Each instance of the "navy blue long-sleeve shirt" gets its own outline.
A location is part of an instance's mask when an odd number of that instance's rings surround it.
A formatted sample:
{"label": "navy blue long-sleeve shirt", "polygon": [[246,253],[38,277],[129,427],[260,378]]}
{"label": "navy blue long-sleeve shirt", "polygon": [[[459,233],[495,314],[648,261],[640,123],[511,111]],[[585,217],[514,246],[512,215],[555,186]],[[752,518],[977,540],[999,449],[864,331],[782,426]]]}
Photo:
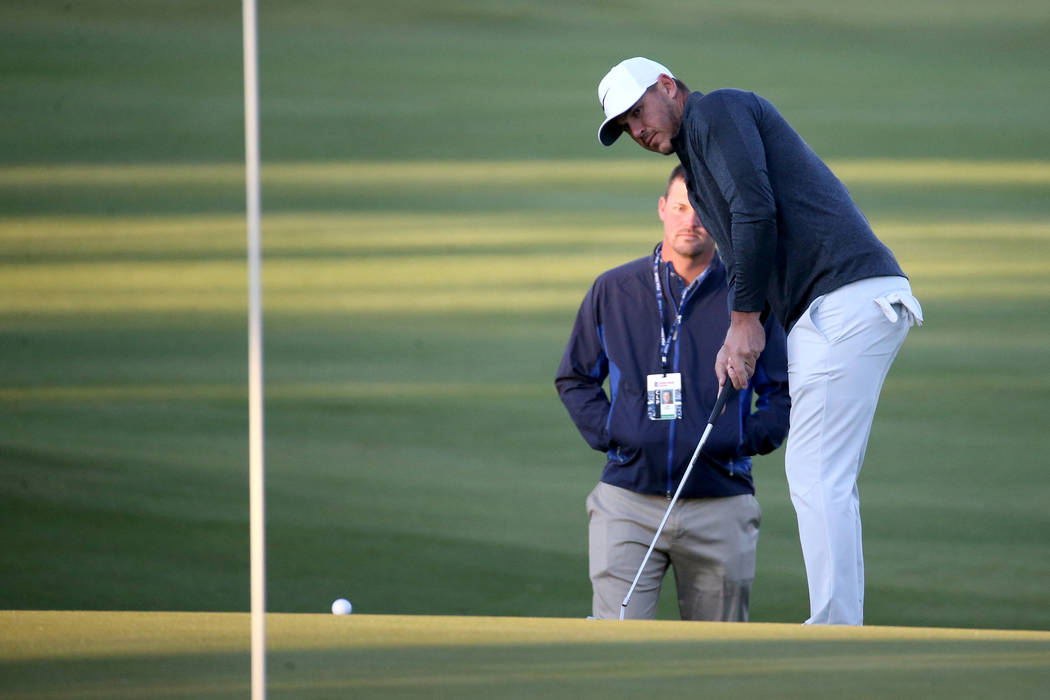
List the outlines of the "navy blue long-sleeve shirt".
{"label": "navy blue long-sleeve shirt", "polygon": [[889,248],[879,241],[844,185],[767,100],[749,92],[723,88],[706,94],[695,92],[687,96],[681,126],[671,143],[685,169],[690,200],[701,221],[716,243],[729,272],[733,311],[762,312],[767,304],[788,330],[816,297],[858,280],[882,276],[905,276]]}
{"label": "navy blue long-sleeve shirt", "polygon": [[[683,374],[682,419],[665,421],[650,420],[647,410],[647,375],[661,373],[659,312],[650,255],[601,274],[583,299],[555,381],[556,388],[578,430],[592,448],[606,453],[607,461],[600,480],[641,494],[668,495],[676,490],[705,426],[719,391],[712,365],[729,327],[727,272],[717,256],[687,303],[680,331],[669,358],[671,371]],[[732,395],[723,414],[718,419],[682,493],[683,498],[716,497],[754,493],[750,456],[768,453],[781,444],[787,434],[790,405],[787,382],[786,343],[783,328],[771,317],[766,324],[767,342],[749,388]],[[663,284],[665,297],[665,329],[671,324],[671,304],[680,304],[678,284]],[[660,274],[671,280],[666,264],[660,262]],[[609,395],[602,387],[608,377]],[[757,395],[756,410],[752,411],[752,400]]]}

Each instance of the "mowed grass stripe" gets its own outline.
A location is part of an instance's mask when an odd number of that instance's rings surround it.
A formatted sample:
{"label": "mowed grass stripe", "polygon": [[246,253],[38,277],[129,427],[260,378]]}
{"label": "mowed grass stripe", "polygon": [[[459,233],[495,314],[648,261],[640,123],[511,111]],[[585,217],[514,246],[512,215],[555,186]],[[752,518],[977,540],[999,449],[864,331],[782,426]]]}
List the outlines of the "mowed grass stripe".
{"label": "mowed grass stripe", "polygon": [[[404,399],[421,399],[481,397],[499,399],[548,397],[551,389],[545,384],[470,382],[370,381],[317,383],[303,382],[267,382],[266,395],[269,400],[316,400],[320,399],[353,401],[384,399],[394,396]],[[176,384],[69,384],[14,387],[0,387],[0,402],[19,403],[31,401],[43,402],[124,401],[223,400],[241,401],[247,396],[245,384],[223,383],[193,383],[181,382]],[[1013,377],[1008,374],[985,374],[968,378],[968,385],[979,389],[1016,391],[1026,394],[1050,391],[1050,377]],[[909,378],[908,382],[894,387],[895,391],[918,395],[940,392],[958,386],[960,381],[956,375],[938,377]],[[1028,340],[1033,349],[1045,347],[1046,340],[1040,336]],[[993,338],[975,339],[974,344],[982,348],[997,341]],[[957,346],[957,342],[950,338],[940,341],[942,345]],[[923,338],[923,345],[937,345],[936,341]],[[1024,348],[1026,343],[1014,341],[1015,346]]]}
{"label": "mowed grass stripe", "polygon": [[[442,267],[438,264],[392,267],[384,273],[351,264],[334,264],[322,260],[293,265],[274,263],[264,265],[264,306],[268,313],[322,314],[329,313],[379,313],[395,315],[435,312],[454,314],[574,311],[594,276],[623,258],[579,256],[557,260],[519,257],[485,261],[482,267],[472,267],[457,259]],[[0,314],[123,314],[131,312],[193,312],[238,314],[247,308],[243,268],[223,265],[155,264],[128,269],[117,266],[54,266],[31,275],[0,270]],[[1042,301],[1050,294],[1050,263],[1033,261],[1021,270],[1012,269],[1009,263],[984,265],[984,273],[992,269],[1012,270],[1012,278],[976,277],[949,268],[928,271],[914,264],[908,268],[916,294],[924,301],[975,298],[1022,301]],[[532,276],[521,280],[511,279],[515,272]],[[414,277],[400,277],[417,272]]]}
{"label": "mowed grass stripe", "polygon": [[[624,180],[650,182],[666,175],[668,167],[664,160],[586,159],[582,160],[473,161],[368,161],[305,163],[271,162],[262,164],[263,186],[340,185],[400,186],[409,183],[436,185],[554,185],[584,182],[621,185]],[[222,164],[142,164],[120,165],[71,164],[39,166],[9,166],[0,168],[0,187],[167,186],[240,184],[244,179],[243,165],[236,163]],[[926,159],[841,159],[828,162],[843,181],[861,183],[1050,185],[1050,160],[1004,161]]]}
{"label": "mowed grass stripe", "polygon": [[476,660],[460,672],[431,673],[427,669],[415,676],[411,659],[405,659],[399,676],[389,675],[386,670],[356,669],[351,677],[318,682],[276,683],[275,689],[449,686],[547,681],[576,682],[589,680],[690,678],[694,677],[815,674],[823,673],[880,672],[891,668],[895,673],[990,669],[1045,668],[1050,662],[1050,652],[983,652],[978,656],[972,653],[910,652],[881,653],[870,649],[854,654],[837,654],[815,657],[811,654],[769,657],[760,652],[741,659],[720,658],[714,661],[691,659],[696,650],[679,650],[668,652],[672,658],[635,661],[613,649],[601,660],[576,660],[555,654],[522,668],[522,662],[488,662]]}
{"label": "mowed grass stripe", "polygon": [[[480,382],[413,382],[392,380],[379,382],[363,382],[297,383],[269,382],[266,387],[266,397],[272,400],[334,399],[353,400],[388,398],[392,395],[402,398],[467,397],[512,398],[546,396],[551,392],[546,385]],[[181,382],[177,384],[85,385],[62,385],[19,387],[0,387],[0,402],[50,401],[156,401],[209,399],[214,400],[243,400],[247,395],[247,387],[242,384],[209,384]]]}
{"label": "mowed grass stripe", "polygon": [[[354,663],[356,659],[325,658],[333,664],[313,671],[307,679],[279,668],[271,669],[267,686],[271,693],[294,693],[296,698],[310,698],[332,691],[380,691],[415,690],[428,695],[466,690],[474,686],[489,686],[502,697],[506,694],[499,689],[543,688],[557,682],[556,697],[564,697],[568,686],[582,690],[595,683],[668,681],[706,678],[743,679],[776,676],[779,682],[803,675],[842,674],[887,674],[890,679],[917,673],[1037,669],[1045,667],[1050,659],[1047,652],[918,653],[914,652],[882,654],[868,650],[855,654],[815,658],[811,655],[785,655],[771,659],[761,653],[742,659],[695,660],[692,650],[679,650],[669,658],[638,661],[608,654],[602,660],[573,660],[572,653],[560,648],[547,657],[529,662],[489,662],[476,656],[458,661],[464,665],[457,673],[455,663],[440,662],[444,671],[434,672],[435,663],[423,652],[417,657],[396,654],[397,670]],[[154,681],[121,681],[118,687],[113,680],[78,681],[72,690],[35,689],[9,694],[0,690],[0,698],[19,698],[25,700],[53,700],[103,698],[180,698],[241,697],[248,690],[248,676],[230,662],[196,671],[193,678],[171,676],[165,659],[157,659]],[[868,697],[864,690],[857,690],[855,697]],[[217,677],[204,681],[210,672]]]}
{"label": "mowed grass stripe", "polygon": [[[268,311],[293,313],[364,312],[382,313],[574,310],[595,275],[647,251],[659,233],[654,223],[649,230],[645,219],[615,224],[572,217],[467,215],[439,216],[305,213],[275,216],[264,221],[264,302]],[[196,311],[242,314],[247,305],[243,226],[237,217],[169,217],[163,219],[72,217],[0,220],[0,314],[119,313],[141,311]],[[975,297],[1037,301],[1050,295],[1050,223],[1002,221],[992,225],[961,221],[932,224],[875,220],[876,230],[897,253],[922,301]],[[958,254],[946,260],[943,247],[949,240]]]}
{"label": "mowed grass stripe", "polygon": [[[541,212],[446,214],[440,213],[302,212],[294,214],[268,213],[264,216],[263,237],[265,251],[270,255],[297,252],[414,255],[422,249],[445,251],[544,249],[587,242],[625,244],[636,242],[643,233],[637,224],[601,221],[600,238],[595,228],[595,216],[559,215]],[[242,215],[170,215],[162,217],[114,216],[36,216],[0,218],[0,255],[24,264],[46,262],[49,254],[90,256],[155,252],[198,255],[232,253],[243,255],[246,225]],[[655,204],[649,218],[641,211],[638,221],[655,220]]]}
{"label": "mowed grass stripe", "polygon": [[[561,250],[583,245],[639,246],[659,234],[654,207],[652,212],[640,212],[628,221],[595,215],[580,216],[534,212],[450,214],[434,213],[311,212],[267,214],[264,218],[264,247],[266,254],[279,256],[288,253],[418,256],[420,250],[441,252]],[[192,254],[202,256],[228,254],[243,256],[246,224],[243,215],[172,215],[161,217],[115,216],[53,216],[0,218],[0,263],[39,264],[59,253],[67,259],[141,253]],[[945,241],[983,242],[992,239],[1034,244],[1050,242],[1050,223],[1014,220],[975,222],[963,220],[920,223],[889,219],[872,220],[879,236],[891,243],[928,242],[942,252]]]}

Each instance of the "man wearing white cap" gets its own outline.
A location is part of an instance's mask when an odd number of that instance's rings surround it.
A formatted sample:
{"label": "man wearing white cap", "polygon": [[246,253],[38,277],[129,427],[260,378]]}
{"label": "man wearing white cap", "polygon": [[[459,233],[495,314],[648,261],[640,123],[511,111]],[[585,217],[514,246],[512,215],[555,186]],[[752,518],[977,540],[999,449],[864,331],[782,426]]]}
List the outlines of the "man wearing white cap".
{"label": "man wearing white cap", "polygon": [[877,239],[845,187],[767,100],[750,92],[726,89],[693,93],[663,65],[639,56],[619,63],[599,83],[598,96],[606,117],[599,130],[599,142],[609,147],[624,131],[643,148],[665,155],[676,154],[686,170],[689,198],[700,220],[716,242],[729,275],[731,323],[714,368],[720,385],[729,380],[739,390],[747,385],[766,340],[761,321],[771,310],[787,329],[791,428],[785,459],[789,489],[796,511],[809,588],[810,614],[806,624],[863,624],[864,571],[857,483],[882,383],[910,327],[922,322],[921,308],[892,252]]}

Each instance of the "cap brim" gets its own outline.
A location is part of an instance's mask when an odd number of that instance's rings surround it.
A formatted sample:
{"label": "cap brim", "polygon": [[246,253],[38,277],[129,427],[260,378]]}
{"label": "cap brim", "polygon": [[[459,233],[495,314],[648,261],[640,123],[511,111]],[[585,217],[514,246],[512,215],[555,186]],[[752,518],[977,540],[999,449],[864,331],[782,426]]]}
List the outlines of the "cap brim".
{"label": "cap brim", "polygon": [[618,114],[605,120],[599,128],[598,135],[600,143],[605,146],[611,146],[619,137],[623,132],[623,128],[616,121],[621,115]]}

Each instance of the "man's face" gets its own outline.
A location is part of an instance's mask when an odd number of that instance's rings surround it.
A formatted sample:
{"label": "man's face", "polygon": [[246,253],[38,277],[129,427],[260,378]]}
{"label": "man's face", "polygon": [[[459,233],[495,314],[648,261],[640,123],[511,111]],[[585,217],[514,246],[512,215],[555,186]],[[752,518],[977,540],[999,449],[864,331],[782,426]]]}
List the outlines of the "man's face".
{"label": "man's face", "polygon": [[686,258],[696,258],[707,254],[714,246],[713,240],[698,219],[689,201],[685,181],[680,177],[670,184],[666,197],[661,197],[658,204],[658,212],[664,226],[663,246]]}
{"label": "man's face", "polygon": [[678,132],[681,122],[681,109],[668,92],[676,90],[674,81],[662,75],[659,81],[647,90],[635,104],[616,120],[617,122],[634,141],[647,150],[666,155],[673,152],[672,139]]}

